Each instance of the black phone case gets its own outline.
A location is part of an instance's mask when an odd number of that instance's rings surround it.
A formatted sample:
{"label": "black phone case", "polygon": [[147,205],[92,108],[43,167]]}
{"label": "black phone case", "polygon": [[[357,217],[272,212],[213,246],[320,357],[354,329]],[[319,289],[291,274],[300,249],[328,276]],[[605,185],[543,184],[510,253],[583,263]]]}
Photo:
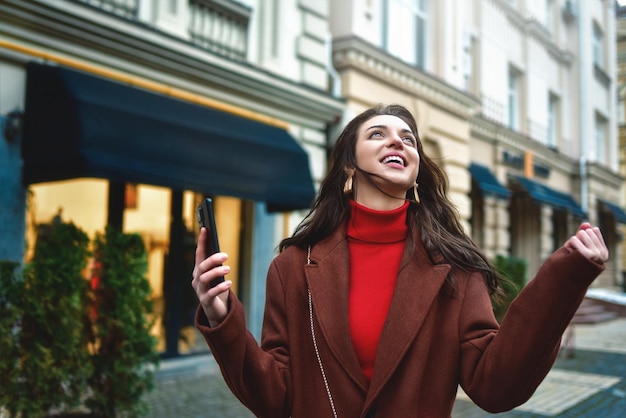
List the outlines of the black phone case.
{"label": "black phone case", "polygon": [[[205,227],[207,230],[207,239],[205,243],[206,252],[205,254],[205,258],[220,251],[213,208],[213,203],[211,198],[205,198],[197,209],[197,218],[200,227]],[[214,287],[225,280],[223,276],[215,279],[210,282],[210,287]]]}

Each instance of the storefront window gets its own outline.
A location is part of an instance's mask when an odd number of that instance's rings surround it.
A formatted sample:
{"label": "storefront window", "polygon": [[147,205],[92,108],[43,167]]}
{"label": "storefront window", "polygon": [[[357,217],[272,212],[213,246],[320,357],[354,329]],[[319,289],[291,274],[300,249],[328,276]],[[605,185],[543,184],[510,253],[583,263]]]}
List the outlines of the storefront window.
{"label": "storefront window", "polygon": [[[195,250],[198,233],[198,227],[195,210],[203,195],[188,191],[182,193],[182,202],[173,203],[181,194],[167,188],[142,184],[125,184],[123,221],[124,232],[140,234],[147,250],[148,264],[147,278],[150,282],[155,319],[152,332],[158,341],[158,350],[169,355],[186,354],[208,350],[206,344],[193,325],[193,316],[198,304],[191,285],[191,274],[195,260]],[[28,213],[27,241],[30,245],[26,259],[30,257],[36,236],[37,224],[50,222],[56,217],[65,222],[72,222],[88,234],[91,239],[106,229],[109,192],[109,181],[100,179],[77,179],[65,181],[46,183],[31,186],[31,195]],[[219,196],[215,199],[216,220],[221,250],[228,253],[231,272],[228,278],[233,281],[236,292],[239,284],[239,275],[243,202],[235,198]],[[177,221],[173,223],[173,207],[180,207],[182,213]],[[180,225],[182,231],[181,235],[172,234],[172,225]],[[177,249],[171,241],[173,237],[181,237]]]}

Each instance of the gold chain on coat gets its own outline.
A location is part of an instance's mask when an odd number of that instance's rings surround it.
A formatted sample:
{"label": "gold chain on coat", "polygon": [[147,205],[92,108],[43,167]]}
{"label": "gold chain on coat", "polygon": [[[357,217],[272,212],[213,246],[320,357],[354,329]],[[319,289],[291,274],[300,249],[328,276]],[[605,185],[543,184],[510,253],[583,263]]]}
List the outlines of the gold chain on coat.
{"label": "gold chain on coat", "polygon": [[[316,339],[314,327],[313,312],[312,298],[310,288],[307,288],[308,294],[309,315],[311,332],[313,344],[315,352],[322,376],[325,387],[329,400],[330,405],[333,413],[334,418],[338,418],[334,403],[332,396],[319,351]],[[308,246],[307,257],[307,265],[311,264],[310,253],[311,255],[311,246]]]}

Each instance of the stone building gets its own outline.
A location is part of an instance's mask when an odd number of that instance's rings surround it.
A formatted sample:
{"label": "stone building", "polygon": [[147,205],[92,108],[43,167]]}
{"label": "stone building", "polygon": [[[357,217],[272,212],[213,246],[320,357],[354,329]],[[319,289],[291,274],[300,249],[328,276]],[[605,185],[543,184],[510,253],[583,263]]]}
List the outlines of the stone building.
{"label": "stone building", "polygon": [[[619,146],[617,154],[618,156],[619,174],[626,179],[626,108],[625,104],[626,100],[626,6],[621,6],[617,8],[616,19],[617,67],[616,75],[617,81],[616,89],[618,102],[616,120],[618,127],[618,138]],[[621,219],[620,240],[622,286],[622,290],[626,292],[626,219]],[[626,209],[626,184],[623,184],[620,194],[620,206]]]}

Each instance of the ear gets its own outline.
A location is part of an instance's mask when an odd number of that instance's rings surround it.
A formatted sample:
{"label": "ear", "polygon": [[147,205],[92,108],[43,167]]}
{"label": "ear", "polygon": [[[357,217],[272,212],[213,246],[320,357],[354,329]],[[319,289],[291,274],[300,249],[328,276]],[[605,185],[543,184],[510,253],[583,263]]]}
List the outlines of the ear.
{"label": "ear", "polygon": [[356,171],[354,167],[348,166],[347,165],[344,169],[344,170],[348,177],[353,176],[355,172]]}

